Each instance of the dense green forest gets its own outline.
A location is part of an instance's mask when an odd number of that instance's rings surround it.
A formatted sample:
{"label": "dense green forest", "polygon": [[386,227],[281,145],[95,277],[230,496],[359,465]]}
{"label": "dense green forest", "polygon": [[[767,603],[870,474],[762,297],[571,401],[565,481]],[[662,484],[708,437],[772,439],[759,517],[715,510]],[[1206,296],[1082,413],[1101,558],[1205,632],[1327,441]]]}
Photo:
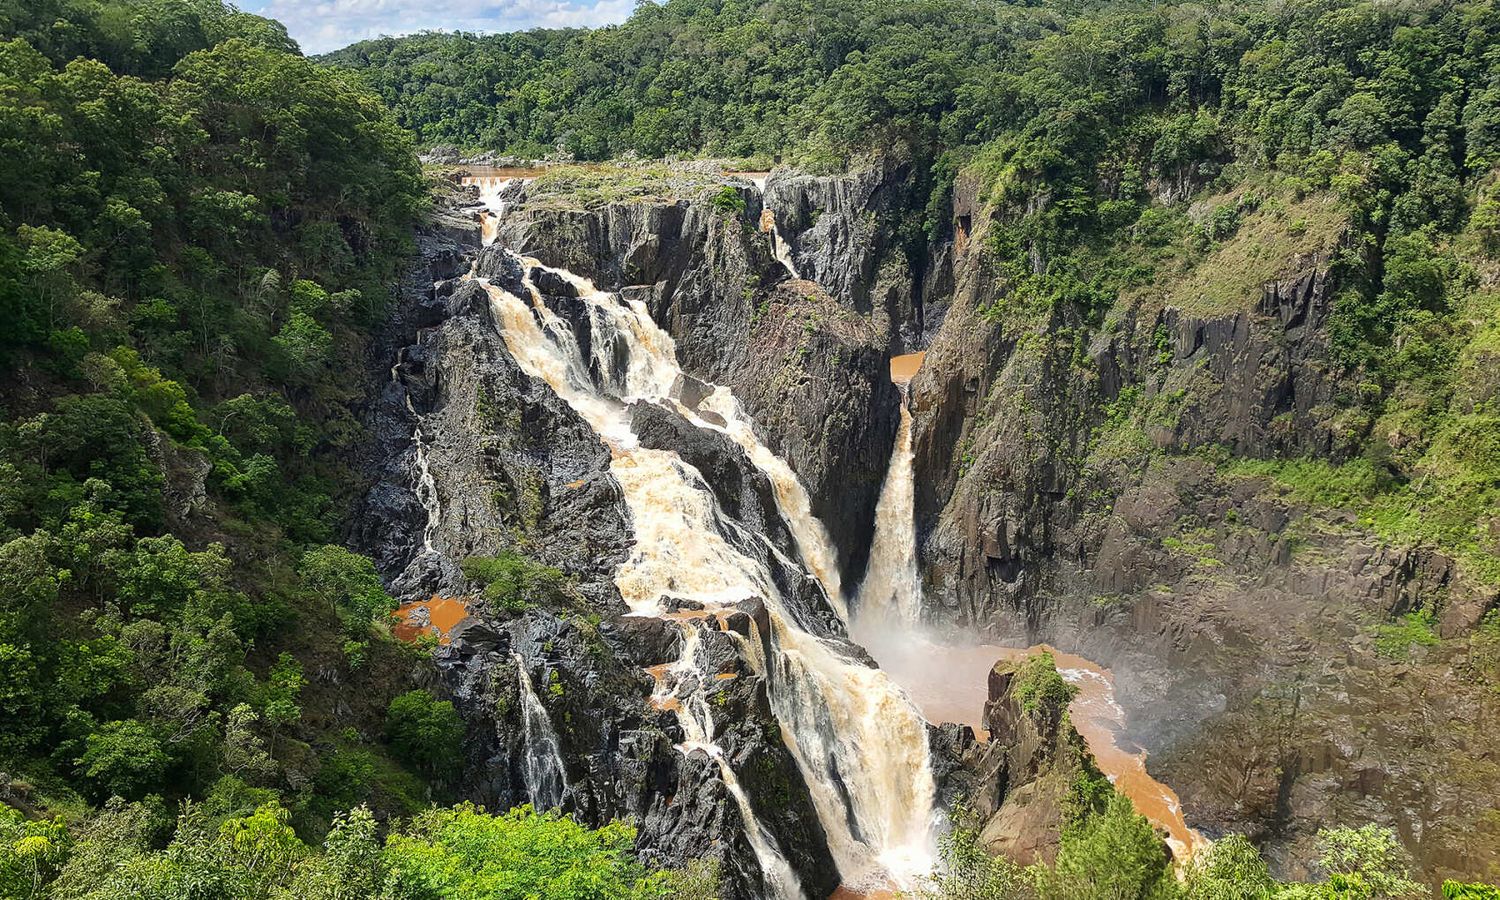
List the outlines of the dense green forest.
{"label": "dense green forest", "polygon": [[[633,862],[629,827],[591,832],[557,816],[489,815],[467,807],[421,812],[450,794],[450,754],[434,761],[431,748],[458,745],[463,733],[454,708],[390,675],[411,652],[384,631],[391,602],[369,560],[336,546],[352,481],[346,461],[362,436],[351,412],[371,328],[383,319],[427,194],[410,138],[361,84],[303,58],[282,27],[211,0],[0,2],[0,356],[8,373],[0,394],[0,853],[0,895],[109,898],[455,896],[503,876],[526,890],[562,885],[574,896],[660,897],[667,883]],[[374,816],[415,815],[398,834],[377,835]]]}

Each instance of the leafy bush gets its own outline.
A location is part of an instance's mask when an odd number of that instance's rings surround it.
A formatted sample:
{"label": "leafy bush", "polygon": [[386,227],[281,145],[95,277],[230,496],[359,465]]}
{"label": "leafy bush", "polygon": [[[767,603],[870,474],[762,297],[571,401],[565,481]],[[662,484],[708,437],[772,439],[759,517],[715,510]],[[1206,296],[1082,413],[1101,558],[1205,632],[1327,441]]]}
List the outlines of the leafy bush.
{"label": "leafy bush", "polygon": [[1337,891],[1337,896],[1366,897],[1376,900],[1395,900],[1430,896],[1428,889],[1410,877],[1410,858],[1391,830],[1371,824],[1358,828],[1339,827],[1320,831],[1318,837],[1319,866],[1327,873],[1329,885]]}
{"label": "leafy bush", "polygon": [[1077,688],[1065,681],[1057,670],[1053,653],[1044,651],[1027,657],[1017,669],[1012,689],[1013,694],[1019,701],[1023,710],[1029,713],[1042,709],[1064,709],[1077,693]]}
{"label": "leafy bush", "polygon": [[634,828],[618,822],[593,830],[556,814],[536,814],[528,806],[494,816],[471,804],[429,810],[382,839],[374,816],[363,806],[336,817],[321,846],[305,844],[291,827],[289,812],[273,800],[245,809],[219,809],[210,804],[188,804],[177,818],[165,849],[150,840],[157,814],[145,804],[113,804],[92,821],[76,844],[58,822],[28,822],[0,806],[0,889],[7,898],[48,897],[48,881],[61,870],[56,896],[88,900],[109,900],[120,897],[165,898],[213,897],[217,900],[267,900],[294,896],[306,900],[427,900],[438,897],[651,900],[710,900],[718,887],[711,867],[691,866],[679,872],[650,870],[633,858]]}
{"label": "leafy bush", "polygon": [[747,208],[747,203],[736,188],[725,184],[713,197],[712,202],[713,208],[722,213],[739,215],[744,213]]}
{"label": "leafy bush", "polygon": [[1500,900],[1500,887],[1475,883],[1462,883],[1457,881],[1450,880],[1443,882],[1442,891],[1444,900]]}
{"label": "leafy bush", "polygon": [[560,570],[537,562],[520,554],[508,551],[494,557],[471,557],[463,561],[461,568],[466,578],[482,587],[481,595],[499,608],[511,612],[521,612],[535,605],[554,605],[568,598],[568,580]]}
{"label": "leafy bush", "polygon": [[388,707],[385,727],[387,740],[398,758],[435,775],[446,776],[457,770],[463,757],[464,726],[452,703],[438,700],[425,690],[413,690],[395,697]]}
{"label": "leafy bush", "polygon": [[1119,794],[1112,794],[1102,812],[1065,828],[1054,867],[1042,875],[1040,893],[1043,898],[1062,900],[1081,898],[1151,898],[1171,896],[1176,886],[1164,845],[1149,822],[1137,813],[1129,799]]}
{"label": "leafy bush", "polygon": [[1376,648],[1381,655],[1394,659],[1405,659],[1415,646],[1428,647],[1439,644],[1432,611],[1425,609],[1404,614],[1396,623],[1377,626]]}
{"label": "leafy bush", "polygon": [[170,761],[160,737],[146,724],[136,720],[109,722],[86,739],[86,748],[78,763],[80,774],[94,783],[101,796],[119,795],[128,798],[137,798],[158,782]]}

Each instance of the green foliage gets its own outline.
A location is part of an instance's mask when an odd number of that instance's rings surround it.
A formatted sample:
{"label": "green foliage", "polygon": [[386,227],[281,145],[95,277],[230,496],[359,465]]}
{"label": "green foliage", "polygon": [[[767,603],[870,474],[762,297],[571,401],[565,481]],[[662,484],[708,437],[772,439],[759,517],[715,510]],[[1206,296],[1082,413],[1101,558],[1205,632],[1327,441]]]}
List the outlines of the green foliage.
{"label": "green foliage", "polygon": [[125,720],[106,724],[86,739],[84,752],[78,763],[80,774],[95,784],[102,796],[118,795],[128,798],[138,798],[161,777],[169,761],[160,736],[146,724],[135,720]]}
{"label": "green foliage", "polygon": [[711,203],[714,209],[722,213],[734,215],[741,215],[746,211],[747,203],[734,187],[726,185],[717,193],[713,196]]}
{"label": "green foliage", "polygon": [[1492,480],[1498,457],[1490,457],[1495,416],[1472,415],[1450,420],[1418,464],[1427,476],[1418,481],[1400,481],[1393,477],[1388,466],[1369,456],[1337,465],[1314,459],[1263,460],[1235,458],[1225,468],[1236,474],[1269,477],[1295,499],[1316,507],[1346,509],[1358,515],[1360,524],[1387,539],[1416,544],[1431,543],[1454,555],[1475,575],[1490,583],[1500,582],[1500,558],[1488,549],[1488,513],[1500,499],[1500,484]]}
{"label": "green foliage", "polygon": [[59,871],[71,848],[72,840],[62,819],[30,820],[8,807],[0,806],[0,895],[9,898],[29,898],[46,896],[43,888]]}
{"label": "green foliage", "polygon": [[[941,862],[923,896],[935,900],[1118,900],[1122,898],[1158,898],[1162,900],[1413,900],[1430,895],[1428,889],[1410,877],[1409,859],[1391,830],[1375,826],[1324,829],[1317,834],[1322,881],[1280,883],[1270,876],[1266,862],[1246,837],[1234,833],[1220,838],[1174,872],[1162,841],[1125,796],[1113,792],[1105,781],[1106,794],[1083,815],[1064,824],[1060,848],[1054,866],[1037,863],[1025,868],[989,855],[980,844],[982,825],[962,804],[953,811],[953,829],[940,840]],[[1480,884],[1469,885],[1446,882],[1445,898],[1491,898],[1500,889]]]}
{"label": "green foliage", "polygon": [[569,599],[569,581],[560,570],[544,565],[518,553],[507,551],[493,557],[471,557],[463,561],[462,570],[466,578],[480,586],[482,596],[498,608],[510,612],[521,612],[535,605],[554,606]]}
{"label": "green foliage", "polygon": [[1017,668],[1012,692],[1025,712],[1032,713],[1042,710],[1063,710],[1077,693],[1077,688],[1067,683],[1058,672],[1052,652],[1044,651],[1027,657]]}
{"label": "green foliage", "polygon": [[1152,898],[1173,896],[1176,885],[1164,846],[1147,820],[1136,813],[1129,799],[1119,794],[1112,794],[1102,812],[1065,828],[1054,868],[1041,878],[1039,894],[1044,898]]}
{"label": "green foliage", "polygon": [[115,799],[73,839],[58,821],[32,821],[0,806],[0,890],[5,897],[65,900],[112,900],[119,897],[166,898],[212,897],[216,900],[426,900],[430,898],[530,897],[557,900],[589,898],[709,900],[717,889],[715,869],[695,864],[678,871],[653,871],[633,861],[634,829],[618,822],[594,831],[556,814],[537,815],[527,806],[495,817],[470,804],[428,811],[383,838],[372,813],[362,806],[337,816],[320,846],[304,843],[290,825],[290,812],[274,801],[226,805],[217,801],[185,805],[174,824],[148,803],[127,804]]}
{"label": "green foliage", "polygon": [[1443,900],[1500,900],[1500,888],[1489,885],[1474,883],[1463,883],[1447,879],[1442,886]]}
{"label": "green foliage", "polygon": [[1429,647],[1439,643],[1432,611],[1425,609],[1404,614],[1394,623],[1383,624],[1377,627],[1376,646],[1378,652],[1392,659],[1406,659],[1414,646]]}
{"label": "green foliage", "polygon": [[1243,835],[1231,834],[1216,841],[1210,846],[1193,857],[1183,880],[1183,900],[1270,900],[1277,895],[1278,885],[1271,877],[1266,863],[1254,846]]}
{"label": "green foliage", "polygon": [[1335,896],[1364,900],[1394,900],[1429,896],[1429,889],[1410,878],[1410,858],[1391,830],[1373,825],[1367,825],[1360,828],[1337,828],[1321,830],[1318,837],[1319,864],[1328,875],[1329,885],[1336,891]]}
{"label": "green foliage", "polygon": [[292,724],[301,717],[301,707],[298,701],[305,682],[301,665],[290,653],[283,652],[271,669],[263,693],[263,714],[273,729]]}
{"label": "green foliage", "polygon": [[951,830],[939,838],[940,866],[934,874],[932,886],[921,894],[930,900],[1027,900],[1034,896],[1031,874],[1020,866],[1001,856],[991,856],[980,845],[980,834],[983,824],[967,805],[960,803],[950,810]]}
{"label": "green foliage", "polygon": [[398,758],[435,775],[446,776],[456,771],[463,757],[464,726],[452,703],[438,700],[425,690],[413,690],[395,697],[390,703],[386,720],[386,737]]}
{"label": "green foliage", "polygon": [[[311,779],[327,716],[305,716],[302,665],[339,665],[346,634],[370,641],[370,624],[389,603],[368,561],[324,545],[341,530],[334,500],[356,489],[345,452],[357,435],[346,371],[360,360],[410,246],[410,229],[427,200],[410,139],[375,98],[350,78],[302,58],[282,27],[215,0],[37,0],[0,6],[0,315],[0,358],[9,373],[0,408],[0,768],[52,785],[42,806],[158,795],[175,804],[235,782],[244,793]],[[103,858],[94,843],[78,852]]]}
{"label": "green foliage", "polygon": [[373,622],[382,621],[397,607],[396,601],[387,593],[371,559],[334,545],[326,545],[307,551],[299,565],[298,573],[310,595],[336,611],[347,635],[357,641],[367,636]]}
{"label": "green foliage", "polygon": [[632,859],[634,829],[618,822],[593,831],[555,814],[537,814],[527,806],[499,816],[490,816],[468,803],[449,809],[437,809],[417,817],[405,833],[391,838],[384,855],[389,869],[389,895],[400,898],[453,897],[535,897],[544,900],[595,897],[642,898],[660,896],[660,882]]}

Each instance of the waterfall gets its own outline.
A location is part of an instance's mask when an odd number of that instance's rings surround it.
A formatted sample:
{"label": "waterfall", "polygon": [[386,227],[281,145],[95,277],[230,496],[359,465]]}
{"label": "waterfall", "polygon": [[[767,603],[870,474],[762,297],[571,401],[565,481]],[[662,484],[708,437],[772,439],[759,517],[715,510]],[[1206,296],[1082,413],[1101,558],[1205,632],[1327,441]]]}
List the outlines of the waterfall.
{"label": "waterfall", "polygon": [[614,576],[621,595],[635,614],[661,616],[664,596],[690,599],[721,610],[753,596],[764,600],[771,626],[767,680],[772,709],[783,726],[786,743],[803,774],[841,874],[848,884],[912,886],[932,870],[931,831],[935,789],[929,761],[925,724],[903,692],[880,670],[846,656],[841,644],[808,633],[785,603],[774,574],[748,550],[759,547],[780,558],[765,536],[749,534],[720,510],[700,473],[672,452],[641,447],[630,427],[625,402],[641,399],[672,406],[696,426],[728,433],[768,475],[807,569],[823,585],[836,609],[844,607],[827,533],[811,514],[806,493],[788,467],[755,438],[753,427],[728,390],[718,386],[703,403],[690,408],[672,393],[681,376],[671,337],[654,324],[644,304],[603,292],[571,272],[548,270],[574,284],[588,312],[592,352],[586,361],[571,326],[550,309],[531,283],[531,273],[544,267],[533,259],[522,259],[527,299],[485,282],[504,341],[523,370],[545,381],[586,420],[612,449],[611,472],[622,488],[637,538],[633,551]]}
{"label": "waterfall", "polygon": [[[427,445],[423,435],[421,421],[412,402],[410,392],[403,388],[405,409],[416,421],[412,438],[415,455],[415,476],[413,490],[427,514],[427,520],[423,532],[423,550],[427,553],[435,552],[433,538],[441,523],[441,507],[436,482],[429,466]],[[400,387],[399,369],[405,358],[405,347],[398,351],[396,360],[390,369],[390,381]]]}
{"label": "waterfall", "polygon": [[419,424],[413,436],[417,479],[413,489],[427,513],[427,520],[423,532],[423,548],[426,553],[435,553],[433,539],[441,520],[441,510],[436,483],[429,467],[426,444],[423,438]]}
{"label": "waterfall", "polygon": [[919,623],[921,616],[921,590],[915,548],[912,418],[903,392],[896,444],[877,505],[875,529],[868,568],[858,594],[856,614],[859,632]]}
{"label": "waterfall", "polygon": [[481,236],[484,247],[492,244],[498,237],[499,225],[505,214],[509,202],[501,198],[512,184],[526,179],[519,177],[476,177],[465,179],[464,183],[478,186],[480,200],[486,208],[481,214]]}
{"label": "waterfall", "polygon": [[566,785],[566,780],[557,736],[546,710],[535,693],[526,664],[520,654],[513,654],[518,674],[518,684],[523,718],[524,754],[521,761],[523,778],[533,807],[538,810],[557,808],[561,805]]}
{"label": "waterfall", "polygon": [[764,828],[751,805],[748,795],[724,756],[723,750],[713,741],[714,725],[697,656],[701,641],[700,625],[685,621],[683,647],[680,659],[664,673],[675,681],[678,693],[685,688],[690,692],[685,698],[669,692],[664,679],[653,698],[653,703],[664,708],[670,703],[683,729],[685,740],[676,748],[685,755],[702,751],[717,763],[726,788],[735,802],[745,826],[746,835],[769,889],[777,900],[803,900],[805,895],[799,879],[776,844],[774,836]]}
{"label": "waterfall", "polygon": [[[775,212],[763,204],[758,230],[769,235],[774,256],[793,280],[804,280],[796,268],[795,261],[790,246],[781,236],[776,223]],[[761,194],[764,202],[764,192],[767,178],[763,176],[747,178]]]}

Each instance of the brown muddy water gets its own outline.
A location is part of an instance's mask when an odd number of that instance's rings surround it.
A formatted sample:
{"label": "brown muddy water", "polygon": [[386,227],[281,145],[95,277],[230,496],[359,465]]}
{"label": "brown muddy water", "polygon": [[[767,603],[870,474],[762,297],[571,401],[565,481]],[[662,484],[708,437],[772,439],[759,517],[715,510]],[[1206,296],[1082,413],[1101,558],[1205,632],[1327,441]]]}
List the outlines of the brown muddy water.
{"label": "brown muddy water", "polygon": [[458,182],[463,186],[473,185],[478,186],[482,192],[495,189],[505,181],[516,179],[531,179],[546,173],[547,169],[539,167],[497,167],[474,166],[463,168]]}
{"label": "brown muddy water", "polygon": [[415,641],[427,634],[435,635],[441,644],[449,643],[451,630],[468,616],[467,606],[460,599],[435,596],[427,600],[403,603],[393,615],[394,621],[391,630],[393,635],[403,641]]}
{"label": "brown muddy water", "polygon": [[890,358],[890,368],[891,380],[898,385],[908,384],[916,375],[925,358],[925,351],[911,353],[897,356]]}
{"label": "brown muddy water", "polygon": [[907,692],[927,720],[933,723],[955,722],[970,725],[983,740],[989,737],[982,724],[990,671],[999,660],[1019,660],[1037,652],[1052,651],[1059,673],[1078,690],[1069,707],[1071,722],[1085,740],[1100,769],[1149,821],[1165,830],[1175,858],[1181,861],[1207,846],[1207,839],[1187,825],[1177,793],[1148,773],[1146,752],[1125,738],[1125,713],[1115,698],[1113,675],[1109,670],[1088,659],[1041,644],[1025,649],[990,645],[942,646],[916,638],[911,640],[925,645],[917,653],[908,648],[893,648],[878,640],[865,644],[877,661]]}

